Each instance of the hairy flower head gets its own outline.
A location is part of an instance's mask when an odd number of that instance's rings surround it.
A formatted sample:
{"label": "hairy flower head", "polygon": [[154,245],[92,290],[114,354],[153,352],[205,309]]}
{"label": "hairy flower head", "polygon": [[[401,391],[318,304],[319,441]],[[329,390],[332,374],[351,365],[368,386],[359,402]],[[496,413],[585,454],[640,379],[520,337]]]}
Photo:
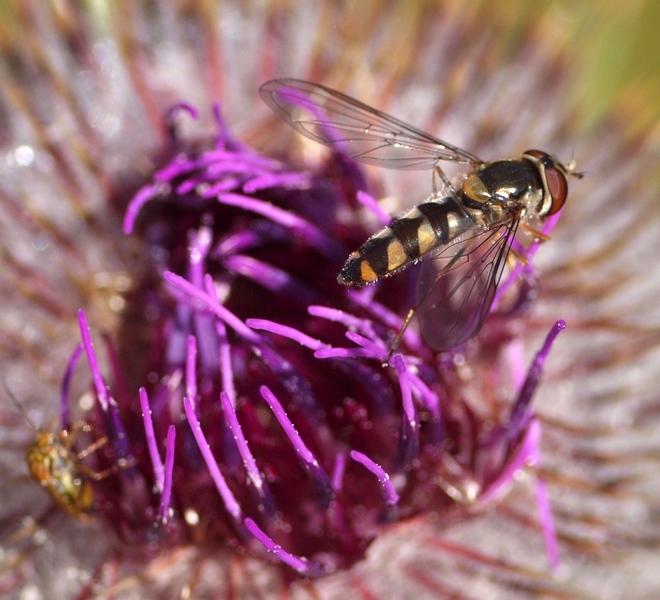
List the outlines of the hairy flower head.
{"label": "hairy flower head", "polygon": [[[98,530],[97,543],[65,590],[89,581],[87,596],[130,586],[134,568],[152,596],[169,588],[200,591],[278,590],[278,581],[336,573],[312,585],[327,594],[382,594],[396,578],[396,594],[469,595],[473,575],[487,566],[481,585],[492,591],[561,592],[546,559],[566,570],[588,557],[598,573],[597,556],[623,544],[639,556],[657,537],[636,535],[652,485],[642,472],[645,455],[620,425],[635,430],[652,408],[647,368],[657,354],[657,317],[644,301],[657,276],[642,285],[628,258],[652,245],[649,172],[653,162],[653,136],[626,138],[610,123],[578,140],[573,113],[561,107],[572,81],[568,63],[541,26],[517,41],[512,55],[498,55],[469,11],[417,7],[399,18],[373,8],[373,32],[394,28],[404,51],[391,58],[375,40],[364,54],[364,37],[346,25],[335,31],[346,75],[327,65],[341,62],[327,37],[334,9],[267,9],[264,18],[228,9],[219,17],[209,6],[179,13],[151,12],[139,4],[102,15],[63,3],[38,16],[28,8],[11,16],[50,32],[56,49],[50,56],[30,32],[23,43],[16,35],[2,65],[8,75],[2,114],[12,114],[2,199],[9,218],[3,242],[9,298],[3,344],[7,356],[23,355],[6,379],[21,397],[40,397],[52,407],[53,388],[63,375],[60,428],[82,416],[88,424],[69,456],[74,470],[108,474],[93,481],[93,523],[62,523],[40,495],[28,510],[37,522],[12,531],[7,588],[40,586],[28,553],[43,557],[55,575],[67,566],[51,549],[64,542],[73,549]],[[281,71],[285,57],[306,55],[307,66],[285,64],[297,75],[327,82],[489,159],[515,155],[533,143],[569,160],[573,151],[587,177],[573,188],[559,226],[530,263],[502,284],[501,298],[477,339],[458,352],[439,355],[427,348],[412,322],[389,366],[382,367],[415,289],[412,269],[362,291],[345,291],[335,281],[343,260],[384,221],[376,200],[393,196],[415,203],[427,195],[432,178],[366,173],[344,158],[291,140],[256,102],[257,84]],[[550,376],[536,389],[561,317],[570,323],[550,358]],[[290,21],[305,22],[319,36],[281,37],[278,32]],[[24,512],[14,495],[6,504],[5,522]],[[104,437],[109,442],[83,458],[74,455]],[[613,438],[625,448],[618,462],[606,449]],[[267,50],[246,53],[245,40],[261,39]],[[588,583],[587,576],[573,574],[568,589]],[[195,42],[179,53],[175,40],[182,36]],[[611,243],[624,226],[637,235]],[[606,412],[605,407],[623,398],[624,409]],[[450,584],[433,574],[438,566],[452,578]],[[372,74],[354,58],[358,55],[374,66]],[[49,386],[26,376],[34,368]],[[637,198],[624,213],[621,197]],[[175,564],[190,566],[190,573],[178,574]],[[528,490],[517,481],[530,473]],[[224,107],[209,110],[218,96]],[[113,555],[102,543],[113,539]]]}

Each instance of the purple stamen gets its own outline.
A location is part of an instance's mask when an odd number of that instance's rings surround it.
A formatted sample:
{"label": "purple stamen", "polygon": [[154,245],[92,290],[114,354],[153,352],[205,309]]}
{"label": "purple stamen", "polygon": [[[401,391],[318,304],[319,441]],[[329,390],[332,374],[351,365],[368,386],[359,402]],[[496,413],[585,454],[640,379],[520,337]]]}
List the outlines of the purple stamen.
{"label": "purple stamen", "polygon": [[414,390],[419,394],[421,402],[423,403],[425,408],[434,416],[440,416],[440,403],[438,395],[431,390],[419,377],[417,374],[408,369],[407,372],[407,378],[413,390]]}
{"label": "purple stamen", "polygon": [[147,202],[165,191],[163,184],[159,183],[145,185],[142,189],[140,189],[130,202],[127,208],[123,224],[123,230],[126,235],[131,234],[134,229],[134,225],[138,214]]}
{"label": "purple stamen", "polygon": [[293,446],[296,452],[301,464],[313,483],[316,490],[319,495],[322,506],[326,508],[333,499],[335,495],[327,473],[322,468],[314,454],[309,450],[287,415],[279,401],[267,386],[260,386],[260,393],[271,409]]}
{"label": "purple stamen", "polygon": [[527,370],[524,358],[524,347],[523,340],[516,337],[507,343],[503,352],[505,364],[505,369],[509,372],[513,388],[517,390],[521,388],[527,375]]}
{"label": "purple stamen", "polygon": [[233,518],[236,523],[241,524],[243,517],[241,509],[225,480],[211,451],[191,403],[187,397],[183,399],[184,410],[197,444],[211,476],[228,512]]}
{"label": "purple stamen", "polygon": [[[256,344],[263,344],[261,338],[250,329],[244,323],[208,294],[202,290],[196,287],[180,276],[170,271],[164,271],[163,278],[170,284],[192,298],[201,302],[205,308],[214,313],[247,341]],[[205,282],[210,279],[210,286],[215,285],[209,275],[205,275]]]}
{"label": "purple stamen", "polygon": [[174,425],[170,425],[167,432],[165,462],[164,474],[161,498],[159,509],[159,518],[164,525],[168,522],[171,515],[171,495],[173,479],[173,470],[175,451],[175,447],[176,429]]}
{"label": "purple stamen", "polygon": [[197,342],[195,336],[189,335],[187,341],[187,346],[185,370],[185,379],[186,397],[188,398],[196,409],[198,400],[197,389],[196,364],[197,354]]}
{"label": "purple stamen", "polygon": [[[212,254],[216,258],[222,258],[243,251],[257,247],[268,241],[286,241],[291,238],[290,233],[279,226],[272,224],[268,235],[263,231],[247,230],[225,236],[217,245]],[[276,229],[279,235],[275,235],[274,229]]]}
{"label": "purple stamen", "polygon": [[345,250],[317,227],[296,214],[290,212],[258,199],[233,193],[218,195],[218,201],[224,204],[241,208],[244,210],[258,214],[271,220],[298,233],[307,243],[329,258],[335,258],[345,255]]}
{"label": "purple stamen", "polygon": [[78,312],[78,318],[82,341],[87,357],[96,391],[97,398],[104,413],[108,413],[110,402],[110,396],[106,385],[101,374],[91,338],[91,332],[84,312],[81,308]]}
{"label": "purple stamen", "polygon": [[394,506],[399,502],[399,497],[389,476],[384,469],[364,454],[353,449],[350,453],[351,458],[364,466],[377,477],[383,489],[384,500],[389,506]]}
{"label": "purple stamen", "polygon": [[392,221],[392,217],[382,209],[379,203],[368,193],[362,190],[358,190],[356,195],[358,202],[372,212],[382,226],[388,226]]}
{"label": "purple stamen", "polygon": [[254,281],[265,288],[273,292],[283,294],[294,299],[300,304],[307,305],[318,299],[317,293],[285,271],[274,267],[266,263],[244,255],[233,255],[225,259],[225,266],[230,270]]}
{"label": "purple stamen", "polygon": [[172,122],[174,118],[178,112],[186,112],[192,119],[197,120],[199,116],[197,109],[192,105],[186,102],[178,102],[170,107],[166,113],[165,117],[167,121]]}
{"label": "purple stamen", "polygon": [[346,464],[346,455],[342,453],[338,453],[336,456],[335,463],[332,474],[331,479],[331,483],[334,491],[338,494],[342,489],[343,478],[344,476]]}
{"label": "purple stamen", "polygon": [[402,466],[408,466],[417,455],[419,451],[419,424],[417,412],[412,399],[412,394],[406,366],[403,356],[397,353],[392,358],[392,363],[397,373],[401,389],[403,410],[399,451],[399,461]]}
{"label": "purple stamen", "polygon": [[314,357],[319,359],[334,358],[367,358],[372,359],[376,358],[372,350],[363,348],[335,348],[331,347],[329,348],[325,348],[315,351]]}
{"label": "purple stamen", "polygon": [[60,420],[62,430],[69,430],[71,426],[69,411],[68,400],[71,381],[78,362],[84,350],[84,345],[81,343],[76,347],[69,360],[61,383],[60,404]]}
{"label": "purple stamen", "polygon": [[556,530],[546,484],[542,477],[537,476],[535,487],[536,487],[536,498],[539,511],[539,515],[549,564],[553,570],[559,568],[560,560]]}
{"label": "purple stamen", "polygon": [[211,185],[207,188],[198,190],[200,196],[205,199],[214,199],[220,194],[235,189],[240,186],[241,180],[237,177],[225,177],[224,179]]}
{"label": "purple stamen", "polygon": [[516,401],[512,409],[509,427],[510,439],[518,432],[526,427],[527,423],[531,417],[531,412],[529,408],[531,400],[542,376],[543,367],[553,343],[560,332],[566,328],[566,323],[562,320],[558,320],[554,325],[546,337],[544,344],[535,357]]}
{"label": "purple stamen", "polygon": [[212,112],[218,127],[218,134],[216,142],[216,147],[229,148],[236,152],[243,151],[250,151],[247,147],[237,140],[232,136],[223,117],[222,110],[222,102],[216,101],[213,105]]}
{"label": "purple stamen", "polygon": [[213,235],[211,227],[203,226],[191,235],[188,252],[189,257],[188,272],[190,281],[196,285],[201,287],[203,275],[205,274],[204,266],[213,240]]}
{"label": "purple stamen", "polygon": [[[117,404],[108,391],[108,387],[103,379],[96,354],[85,312],[81,308],[78,312],[78,323],[80,327],[80,334],[87,359],[96,391],[96,395],[112,446],[115,452],[117,461],[129,465],[134,461],[130,441],[119,415]],[[119,472],[123,479],[136,479],[127,472],[135,470],[126,468]]]}
{"label": "purple stamen", "polygon": [[328,348],[328,346],[320,341],[305,334],[294,328],[282,325],[278,323],[269,320],[252,318],[246,320],[246,325],[254,329],[267,331],[290,339],[297,342],[303,346],[315,351],[324,348]]}
{"label": "purple stamen", "polygon": [[309,179],[307,175],[302,173],[267,173],[253,178],[244,184],[242,188],[243,192],[247,194],[252,194],[265,189],[277,187],[283,187],[291,189],[301,188],[302,189],[309,187]]}
{"label": "purple stamen", "polygon": [[[485,505],[504,495],[515,479],[516,473],[534,464],[539,450],[534,446],[535,438],[531,424],[538,423],[534,418],[527,429],[519,446],[511,457],[507,459],[506,448],[500,444],[493,444],[482,451],[488,457],[491,467],[490,472],[482,473],[480,479],[484,480],[491,477],[481,492],[478,499],[478,505]],[[493,469],[497,469],[495,478],[492,478]]]}
{"label": "purple stamen", "polygon": [[154,429],[152,417],[152,412],[149,403],[146,388],[142,387],[139,390],[139,396],[147,445],[148,450],[150,457],[154,474],[155,484],[158,491],[162,493],[164,484],[164,467],[159,452]]}
{"label": "purple stamen", "polygon": [[273,498],[266,483],[261,474],[243,432],[232,403],[227,394],[223,391],[220,395],[220,399],[224,410],[226,420],[232,434],[233,438],[246,470],[252,491],[257,495],[259,508],[263,512],[270,518],[275,514],[275,508],[273,504]]}
{"label": "purple stamen", "polygon": [[250,532],[266,549],[271,554],[276,558],[289,566],[302,575],[309,577],[317,577],[324,574],[324,569],[319,565],[312,564],[307,559],[289,553],[284,550],[277,544],[262,530],[257,525],[249,516],[244,522],[246,527]]}
{"label": "purple stamen", "polygon": [[349,329],[353,329],[360,332],[372,341],[379,341],[380,339],[374,330],[371,322],[365,319],[357,317],[351,314],[341,310],[323,306],[312,305],[307,308],[310,315],[325,319],[334,322],[341,323]]}
{"label": "purple stamen", "polygon": [[[403,320],[393,312],[378,302],[373,300],[372,296],[368,293],[364,293],[371,288],[367,288],[361,291],[349,290],[349,294],[352,300],[359,306],[370,312],[374,317],[382,322],[389,328],[399,332],[403,326]],[[425,359],[429,357],[429,352],[422,340],[418,332],[411,327],[407,327],[403,334],[403,340],[408,348],[417,355]]]}
{"label": "purple stamen", "polygon": [[[188,251],[189,259],[187,271],[189,281],[195,286],[201,289],[204,285],[205,265],[212,242],[212,230],[206,226],[202,226],[196,231],[191,233]],[[217,337],[213,334],[214,328],[214,318],[210,315],[194,312],[192,318],[202,364],[208,372],[216,372],[218,365],[218,350]]]}
{"label": "purple stamen", "polygon": [[353,331],[346,331],[345,337],[356,344],[371,352],[374,359],[383,361],[387,358],[388,352],[384,345],[383,341],[379,338],[375,340],[369,339]]}
{"label": "purple stamen", "polygon": [[233,408],[236,406],[237,396],[233,374],[231,352],[231,347],[228,341],[226,328],[224,323],[220,320],[216,320],[216,332],[218,336],[220,353],[220,357],[221,373],[223,388]]}

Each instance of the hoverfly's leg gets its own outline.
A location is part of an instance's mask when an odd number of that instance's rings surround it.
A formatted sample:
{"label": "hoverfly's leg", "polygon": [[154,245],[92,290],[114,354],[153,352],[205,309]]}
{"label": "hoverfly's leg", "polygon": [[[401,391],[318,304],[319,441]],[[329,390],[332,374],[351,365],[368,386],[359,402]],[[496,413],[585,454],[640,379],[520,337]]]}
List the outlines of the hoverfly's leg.
{"label": "hoverfly's leg", "polygon": [[406,330],[416,311],[418,307],[414,307],[410,309],[405,319],[403,324],[398,333],[396,338],[389,351],[386,360],[384,364],[389,365],[392,356],[398,347]]}
{"label": "hoverfly's leg", "polygon": [[551,237],[547,235],[526,223],[521,221],[520,226],[525,232],[534,237],[536,241],[545,242],[550,241]]}
{"label": "hoverfly's leg", "polygon": [[444,185],[449,192],[453,194],[456,192],[449,179],[439,165],[435,165],[433,172],[433,191],[434,195],[438,195],[438,188],[437,184],[436,177],[439,177],[442,181]]}
{"label": "hoverfly's leg", "polygon": [[509,254],[507,257],[507,262],[510,268],[514,268],[516,263],[519,263],[525,267],[528,266],[529,262],[527,258],[522,253],[518,251],[513,248],[510,248]]}

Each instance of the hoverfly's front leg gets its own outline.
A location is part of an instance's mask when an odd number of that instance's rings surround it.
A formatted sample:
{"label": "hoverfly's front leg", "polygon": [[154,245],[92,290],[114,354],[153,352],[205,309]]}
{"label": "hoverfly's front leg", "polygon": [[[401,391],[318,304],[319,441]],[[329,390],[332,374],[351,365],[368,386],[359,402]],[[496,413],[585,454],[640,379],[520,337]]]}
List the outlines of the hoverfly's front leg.
{"label": "hoverfly's front leg", "polygon": [[[552,238],[525,222],[520,222],[519,226],[529,235],[533,237],[536,242],[544,243],[550,240]],[[514,266],[516,262],[522,264],[523,266],[527,266],[529,262],[528,258],[521,252],[512,247],[511,247],[510,252],[507,258],[507,261],[510,267]]]}
{"label": "hoverfly's front leg", "polygon": [[521,221],[519,226],[527,233],[535,239],[535,241],[541,242],[545,242],[550,241],[551,237],[523,221]]}

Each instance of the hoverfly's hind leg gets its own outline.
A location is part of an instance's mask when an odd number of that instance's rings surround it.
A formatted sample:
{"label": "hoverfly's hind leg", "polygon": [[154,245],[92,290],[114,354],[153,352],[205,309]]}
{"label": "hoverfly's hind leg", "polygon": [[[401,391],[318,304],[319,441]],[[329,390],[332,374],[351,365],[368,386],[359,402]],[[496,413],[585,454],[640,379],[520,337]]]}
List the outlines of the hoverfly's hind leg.
{"label": "hoverfly's hind leg", "polygon": [[384,363],[385,366],[389,365],[391,359],[393,355],[397,349],[402,339],[405,332],[417,310],[417,305],[416,307],[411,308],[408,313],[395,339],[389,351],[386,359]]}
{"label": "hoverfly's hind leg", "polygon": [[438,188],[437,179],[438,178],[441,180],[446,189],[452,194],[457,193],[454,187],[451,183],[449,179],[440,166],[436,164],[433,170],[433,192],[434,196],[437,196],[439,192]]}

